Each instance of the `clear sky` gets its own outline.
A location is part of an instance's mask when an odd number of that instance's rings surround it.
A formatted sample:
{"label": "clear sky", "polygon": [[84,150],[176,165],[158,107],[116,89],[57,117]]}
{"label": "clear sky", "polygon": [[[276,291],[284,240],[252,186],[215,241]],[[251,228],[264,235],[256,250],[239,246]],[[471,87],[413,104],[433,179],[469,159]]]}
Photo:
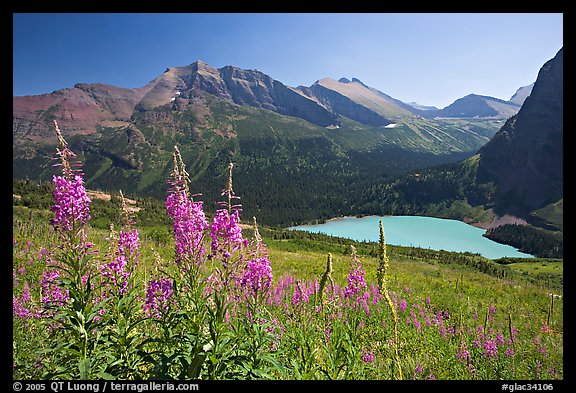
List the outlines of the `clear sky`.
{"label": "clear sky", "polygon": [[310,85],[322,78],[356,77],[366,84],[400,100],[443,108],[459,98],[472,93],[508,100],[518,88],[534,82],[542,65],[554,56],[563,45],[563,13],[407,13],[333,13],[234,13],[198,14],[140,13],[26,14],[13,14],[13,95],[35,95],[73,86],[77,83],[106,83],[122,87],[141,87],[173,66],[185,66],[199,59],[215,67],[232,65],[247,69],[257,69],[289,86]]}

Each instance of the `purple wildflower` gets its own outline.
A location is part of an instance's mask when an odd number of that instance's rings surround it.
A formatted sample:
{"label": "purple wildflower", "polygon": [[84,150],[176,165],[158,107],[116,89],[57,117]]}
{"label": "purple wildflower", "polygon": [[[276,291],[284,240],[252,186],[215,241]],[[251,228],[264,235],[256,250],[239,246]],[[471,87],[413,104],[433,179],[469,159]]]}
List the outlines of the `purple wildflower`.
{"label": "purple wildflower", "polygon": [[400,303],[399,308],[400,311],[404,311],[406,308],[406,300],[402,299]]}
{"label": "purple wildflower", "polygon": [[498,357],[498,349],[497,345],[494,341],[490,340],[486,340],[483,345],[484,350],[484,354],[485,356],[494,358]]}
{"label": "purple wildflower", "polygon": [[375,361],[375,354],[371,351],[365,351],[362,355],[362,359],[364,362],[365,363],[374,363]]}
{"label": "purple wildflower", "polygon": [[364,275],[365,273],[361,265],[352,267],[350,271],[348,277],[348,283],[344,290],[344,297],[350,297],[354,295],[359,292],[363,288],[367,287],[366,283],[364,279]]}
{"label": "purple wildflower", "polygon": [[260,291],[267,291],[270,289],[272,282],[272,269],[267,257],[260,257],[252,259],[248,263],[244,275],[239,278],[240,285],[251,290],[254,294]]}
{"label": "purple wildflower", "polygon": [[23,289],[21,297],[13,296],[13,315],[18,318],[25,319],[30,319],[33,315],[31,311],[31,307],[28,305],[31,301],[30,289],[28,283],[25,283]]}
{"label": "purple wildflower", "polygon": [[[176,243],[177,264],[180,264],[183,259],[193,259],[195,256],[200,257],[204,254],[204,249],[202,243],[204,232],[208,227],[208,223],[203,210],[203,203],[189,200],[183,189],[177,189],[167,197],[166,204],[166,208],[167,214],[173,219],[173,231]],[[198,257],[197,263],[200,261]]]}
{"label": "purple wildflower", "polygon": [[42,296],[42,303],[46,306],[50,306],[61,305],[69,300],[69,295],[68,290],[62,289],[58,284],[58,279],[60,275],[58,270],[47,270],[43,272],[41,284]]}
{"label": "purple wildflower", "polygon": [[459,349],[458,350],[456,356],[459,360],[459,362],[468,362],[469,358],[470,360],[470,355],[469,351],[465,348],[461,348]]}
{"label": "purple wildflower", "polygon": [[[225,257],[229,257],[228,252],[233,252],[238,250],[243,245],[248,246],[248,240],[242,238],[242,229],[239,224],[240,220],[239,215],[239,211],[237,210],[229,214],[226,209],[219,209],[215,213],[211,227],[212,249],[215,253],[219,252],[224,254]],[[227,249],[229,246],[230,250]]]}
{"label": "purple wildflower", "polygon": [[161,318],[162,314],[169,310],[169,309],[174,303],[173,299],[174,295],[172,284],[172,281],[166,278],[162,278],[157,280],[151,280],[148,284],[144,306],[143,305],[144,310],[149,317],[153,317],[157,319]]}
{"label": "purple wildflower", "polygon": [[414,317],[413,320],[414,325],[417,330],[419,331],[421,327],[420,323],[417,317]]}
{"label": "purple wildflower", "polygon": [[63,176],[53,176],[53,182],[55,189],[53,194],[54,204],[51,208],[55,215],[51,222],[55,229],[62,233],[71,231],[74,227],[74,223],[78,223],[82,226],[86,224],[90,218],[89,204],[91,201],[87,195],[83,183],[83,179],[81,175],[74,175],[73,179],[69,179]]}

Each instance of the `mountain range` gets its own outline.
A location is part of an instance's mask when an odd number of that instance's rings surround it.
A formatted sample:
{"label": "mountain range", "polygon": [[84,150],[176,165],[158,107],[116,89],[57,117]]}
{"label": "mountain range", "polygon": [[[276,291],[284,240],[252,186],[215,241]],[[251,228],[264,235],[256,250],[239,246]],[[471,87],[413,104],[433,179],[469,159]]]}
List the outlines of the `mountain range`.
{"label": "mountain range", "polygon": [[244,209],[264,224],[289,225],[346,214],[356,214],[368,195],[367,190],[410,172],[436,165],[457,162],[472,156],[489,141],[508,119],[520,110],[521,93],[514,96],[515,102],[471,94],[442,109],[407,104],[363,83],[358,78],[320,79],[310,86],[290,87],[257,70],[245,70],[231,66],[216,68],[198,60],[188,66],[171,67],[141,88],[125,88],[103,84],[77,84],[73,87],[37,96],[13,97],[13,177],[49,180],[54,170],[51,165],[56,142],[52,121],[57,120],[67,140],[84,164],[87,185],[93,188],[164,197],[173,147],[178,144],[192,177],[193,188],[208,200],[218,199],[229,160],[236,164],[235,189],[243,198]]}
{"label": "mountain range", "polygon": [[58,119],[65,131],[70,134],[94,134],[98,128],[129,126],[135,112],[143,112],[165,107],[177,110],[192,107],[200,101],[205,93],[231,103],[269,110],[279,114],[302,119],[323,127],[340,127],[343,116],[366,126],[383,127],[399,122],[409,122],[420,116],[427,118],[482,118],[505,119],[519,111],[519,98],[514,101],[505,101],[490,97],[471,94],[456,101],[444,109],[423,109],[402,102],[366,85],[356,78],[335,80],[328,78],[321,79],[309,87],[301,86],[293,88],[284,84],[257,70],[244,70],[231,66],[216,69],[201,61],[197,61],[188,66],[167,68],[165,72],[143,87],[131,89],[102,84],[88,84],[78,83],[74,87],[36,96],[17,96],[13,98],[14,130],[17,142],[50,136],[51,119]]}

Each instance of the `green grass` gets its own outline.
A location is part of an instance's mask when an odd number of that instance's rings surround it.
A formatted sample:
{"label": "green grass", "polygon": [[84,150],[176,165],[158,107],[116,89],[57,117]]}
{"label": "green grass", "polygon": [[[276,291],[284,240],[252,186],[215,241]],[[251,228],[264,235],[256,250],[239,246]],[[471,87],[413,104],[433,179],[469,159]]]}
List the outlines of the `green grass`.
{"label": "green grass", "polygon": [[[388,273],[388,289],[407,304],[406,311],[399,311],[400,351],[402,368],[407,379],[425,379],[432,375],[439,379],[492,379],[500,376],[506,379],[537,379],[535,362],[541,362],[548,371],[542,371],[541,378],[554,379],[563,377],[563,296],[554,300],[553,312],[550,312],[551,293],[562,296],[562,287],[550,286],[549,280],[537,278],[544,272],[563,275],[562,262],[558,260],[521,261],[500,265],[477,255],[433,251],[408,247],[387,246],[391,269]],[[356,246],[368,287],[376,284],[376,272],[379,263],[375,244],[355,242],[345,239],[261,227],[263,239],[268,248],[275,284],[287,277],[293,277],[302,283],[319,280],[325,269],[328,253],[332,254],[334,282],[341,287],[346,286],[350,263],[351,244]],[[413,305],[425,305],[429,312],[445,312],[450,315],[449,326],[466,329],[489,328],[507,337],[510,325],[518,330],[516,364],[501,353],[497,363],[475,364],[479,374],[474,378],[455,357],[458,341],[441,336],[431,327],[418,332],[414,327],[410,315]],[[301,378],[342,377],[341,372],[330,368],[330,357],[346,347],[344,342],[333,341],[334,347],[322,347],[322,321],[312,315],[299,320],[296,315],[283,316],[281,311],[276,317],[288,329],[276,361],[298,365],[300,371],[285,369],[271,378]],[[29,280],[42,274],[42,261],[36,258],[41,246],[58,242],[48,222],[52,212],[17,206],[13,209],[14,242],[13,271],[26,267],[25,275]],[[157,266],[166,270],[174,269],[174,246],[169,227],[156,225],[140,228],[141,257],[137,270],[137,282],[146,283]],[[357,336],[349,337],[354,343],[353,351],[372,348],[386,358],[386,350],[382,348],[383,337],[389,334],[379,326],[384,321],[391,323],[389,315],[378,321],[378,315],[350,314],[350,322],[367,324],[365,330],[356,330]],[[22,326],[16,324],[15,339],[19,363],[27,362],[26,353],[36,341],[46,339],[39,330],[31,336]],[[386,379],[393,377],[389,363],[384,361],[373,368],[356,370],[355,378]],[[90,227],[89,238],[95,249],[106,250],[108,231]],[[293,351],[295,345],[321,345],[309,354],[315,359],[312,363]],[[334,334],[349,330],[333,321]],[[481,359],[481,349],[474,349],[471,340],[467,345]],[[361,355],[356,352],[347,352],[347,361]],[[248,226],[243,232],[246,239],[253,235]],[[309,332],[300,338],[294,328]],[[421,365],[425,366],[423,375],[414,370]],[[548,326],[551,330],[544,333],[543,326]],[[21,288],[15,287],[14,293],[18,295]],[[28,266],[30,258],[36,262]],[[271,308],[272,313],[280,312]]]}

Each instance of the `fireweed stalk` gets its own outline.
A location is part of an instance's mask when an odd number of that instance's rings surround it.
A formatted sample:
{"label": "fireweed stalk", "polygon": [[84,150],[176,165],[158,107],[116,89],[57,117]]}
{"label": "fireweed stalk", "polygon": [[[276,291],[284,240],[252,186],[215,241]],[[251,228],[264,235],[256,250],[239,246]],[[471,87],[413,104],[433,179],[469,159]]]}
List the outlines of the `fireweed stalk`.
{"label": "fireweed stalk", "polygon": [[134,222],[122,191],[120,190],[122,227],[117,238],[111,225],[111,237],[114,251],[108,254],[106,263],[101,266],[102,284],[101,299],[98,303],[98,318],[102,317],[107,327],[106,337],[107,357],[114,360],[107,363],[105,368],[106,372],[123,379],[140,378],[144,376],[143,371],[148,362],[142,355],[140,349],[146,339],[142,331],[138,328],[147,318],[142,312],[143,306],[140,294],[141,289],[135,278],[135,270],[139,263],[140,251],[139,233],[134,227]]}
{"label": "fireweed stalk", "polygon": [[[181,378],[198,378],[205,355],[201,352],[210,345],[211,339],[208,330],[208,302],[210,294],[206,289],[208,283],[206,270],[208,255],[204,245],[205,234],[209,226],[203,210],[203,203],[193,199],[201,194],[190,195],[190,179],[178,147],[174,145],[173,160],[173,167],[168,180],[169,187],[166,202],[166,212],[172,223],[172,231],[175,242],[175,270],[169,265],[167,271],[156,272],[147,284],[145,299],[143,307],[146,314],[158,322],[154,328],[160,333],[157,340],[158,346],[156,350],[160,355],[152,372],[157,375],[166,375],[170,373]],[[181,358],[191,359],[195,366],[184,367]]]}
{"label": "fireweed stalk", "polygon": [[251,259],[248,261],[243,273],[238,282],[241,287],[246,293],[245,298],[248,302],[250,315],[255,315],[259,304],[266,302],[266,298],[269,294],[273,279],[271,265],[268,259],[268,251],[266,246],[263,242],[257,226],[256,218],[253,216],[254,238],[251,252],[250,253]]}
{"label": "fireweed stalk", "polygon": [[[140,246],[138,230],[132,228],[134,223],[131,217],[122,191],[120,189],[123,223],[123,227],[119,234],[116,245],[116,249],[113,255],[110,256],[110,261],[102,266],[102,276],[105,278],[104,283],[109,285],[111,291],[121,297],[125,294],[129,288],[129,283],[137,265],[140,254],[139,250]],[[111,234],[111,238],[115,240],[115,235]]]}
{"label": "fireweed stalk", "polygon": [[95,273],[92,268],[92,244],[86,241],[85,227],[90,217],[89,205],[90,201],[83,184],[83,174],[75,154],[69,149],[56,121],[53,121],[60,147],[55,151],[60,162],[55,165],[61,168],[62,176],[53,176],[54,192],[53,218],[51,222],[61,241],[59,253],[55,256],[52,268],[44,273],[43,290],[43,298],[50,299],[59,298],[59,302],[51,302],[45,306],[54,314],[52,322],[56,328],[51,333],[56,336],[63,336],[64,340],[56,338],[57,346],[50,348],[54,356],[63,356],[77,365],[77,374],[68,375],[86,379],[92,372],[92,362],[90,357],[96,345],[95,338],[89,333],[98,326],[97,311],[93,304],[93,285]]}
{"label": "fireweed stalk", "polygon": [[210,234],[212,241],[211,245],[212,253],[211,257],[221,262],[221,266],[217,266],[213,277],[215,285],[225,288],[231,287],[239,278],[240,267],[244,262],[245,254],[242,252],[249,247],[249,240],[243,238],[240,223],[241,204],[234,204],[232,200],[238,200],[241,198],[235,195],[232,186],[232,175],[233,163],[229,163],[228,170],[228,175],[226,188],[222,191],[221,196],[225,196],[225,200],[217,203],[221,208],[216,210],[211,226],[211,230]]}

